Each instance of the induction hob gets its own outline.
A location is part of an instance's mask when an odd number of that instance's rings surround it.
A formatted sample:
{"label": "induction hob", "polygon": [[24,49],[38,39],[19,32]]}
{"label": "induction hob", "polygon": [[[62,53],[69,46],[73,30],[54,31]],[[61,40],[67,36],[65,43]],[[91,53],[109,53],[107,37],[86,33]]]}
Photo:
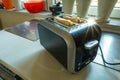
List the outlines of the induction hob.
{"label": "induction hob", "polygon": [[31,21],[27,21],[20,24],[15,25],[17,26],[10,27],[5,29],[5,31],[7,31],[14,34],[22,37],[32,41],[35,41],[39,39],[38,33],[37,26],[39,20],[29,20]]}

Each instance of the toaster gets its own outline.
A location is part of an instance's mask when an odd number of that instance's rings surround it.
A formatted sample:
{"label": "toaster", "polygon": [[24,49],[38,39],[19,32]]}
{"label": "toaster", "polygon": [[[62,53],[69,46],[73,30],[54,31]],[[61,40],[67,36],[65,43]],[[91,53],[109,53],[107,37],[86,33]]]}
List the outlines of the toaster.
{"label": "toaster", "polygon": [[75,24],[71,27],[66,27],[66,26],[54,21],[52,17],[48,17],[50,18],[43,19],[39,21],[38,27],[38,31],[41,45],[53,56],[55,57],[57,61],[63,65],[69,72],[75,73],[79,71],[95,59],[97,53],[99,42],[100,42],[101,30],[98,24],[94,22],[90,22],[86,20],[83,20],[83,22],[79,24]]}

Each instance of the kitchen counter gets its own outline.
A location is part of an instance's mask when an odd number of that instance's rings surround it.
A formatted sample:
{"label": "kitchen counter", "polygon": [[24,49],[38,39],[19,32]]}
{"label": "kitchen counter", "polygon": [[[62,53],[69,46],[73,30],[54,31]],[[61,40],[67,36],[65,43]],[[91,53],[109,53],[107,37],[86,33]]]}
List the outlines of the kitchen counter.
{"label": "kitchen counter", "polygon": [[35,41],[30,40],[14,34],[4,30],[0,31],[0,63],[2,64],[11,70],[15,73],[19,75],[26,80],[120,80],[120,72],[115,71],[106,67],[93,63],[93,62],[91,63],[79,72],[75,74],[72,74],[67,71],[61,64],[57,62],[57,60],[46,51],[41,44],[40,45],[39,39]]}

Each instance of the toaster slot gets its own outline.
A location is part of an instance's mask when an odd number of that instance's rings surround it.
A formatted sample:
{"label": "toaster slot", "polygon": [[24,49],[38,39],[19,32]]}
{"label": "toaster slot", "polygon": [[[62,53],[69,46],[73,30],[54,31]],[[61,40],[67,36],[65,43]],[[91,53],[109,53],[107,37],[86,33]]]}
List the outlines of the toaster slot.
{"label": "toaster slot", "polygon": [[68,14],[64,15],[58,16],[65,19],[70,20],[73,22],[75,23],[73,24],[79,24],[86,23],[88,21],[82,18],[77,17],[79,16],[73,15],[66,15]]}
{"label": "toaster slot", "polygon": [[[56,17],[50,17],[45,19],[51,22],[59,25],[64,27],[68,29],[70,28],[74,29],[72,28],[76,28],[80,27],[80,25],[87,22],[88,21],[82,18],[80,18],[80,22],[78,23],[74,22],[70,20],[73,24],[72,26],[68,26],[59,22],[55,21],[54,18]],[[65,19],[63,17],[64,15],[60,16],[55,16],[57,17]],[[66,20],[68,20],[67,18]],[[67,16],[68,16],[68,15],[67,14]],[[69,16],[70,16],[70,15],[69,14]]]}
{"label": "toaster slot", "polygon": [[59,22],[54,21],[54,17],[51,17],[46,19],[53,23],[57,24],[66,28],[70,28],[72,27],[79,26],[77,24],[73,24],[73,26],[67,26]]}

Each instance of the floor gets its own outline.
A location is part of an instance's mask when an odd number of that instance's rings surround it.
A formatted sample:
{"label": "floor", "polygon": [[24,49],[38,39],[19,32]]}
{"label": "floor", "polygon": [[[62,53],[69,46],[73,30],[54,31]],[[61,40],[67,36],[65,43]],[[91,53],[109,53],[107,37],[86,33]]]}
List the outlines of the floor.
{"label": "floor", "polygon": [[[102,35],[100,45],[102,48],[104,56],[106,61],[110,63],[115,63],[119,62],[120,64],[120,35],[118,34],[111,33],[105,32],[103,32]],[[101,53],[99,49],[98,51],[98,54],[95,60],[93,61],[96,63],[102,65],[104,65],[101,57]],[[111,68],[120,72],[120,65],[106,65],[106,67]]]}

